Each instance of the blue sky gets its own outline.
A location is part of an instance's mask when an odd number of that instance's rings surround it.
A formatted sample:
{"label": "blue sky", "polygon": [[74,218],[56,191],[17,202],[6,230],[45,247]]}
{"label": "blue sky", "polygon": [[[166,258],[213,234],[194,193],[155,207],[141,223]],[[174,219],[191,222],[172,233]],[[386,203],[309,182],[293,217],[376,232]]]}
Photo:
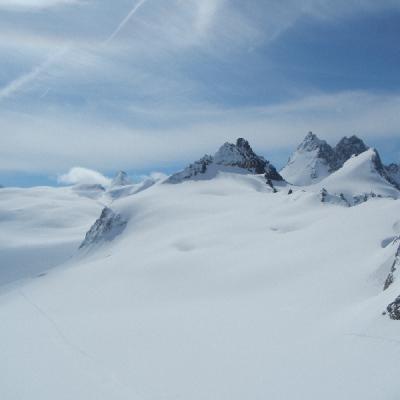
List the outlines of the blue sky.
{"label": "blue sky", "polygon": [[394,0],[305,0],[253,1],[225,0],[36,0],[0,0],[0,153],[0,184],[13,185],[57,184],[57,176],[76,166],[97,170],[109,175],[122,168],[137,176],[155,170],[170,172],[207,153],[213,153],[220,144],[240,136],[248,139],[256,151],[281,166],[309,130],[333,144],[341,137],[355,133],[380,150],[385,160],[400,162],[400,75],[397,70],[400,63],[400,1]]}

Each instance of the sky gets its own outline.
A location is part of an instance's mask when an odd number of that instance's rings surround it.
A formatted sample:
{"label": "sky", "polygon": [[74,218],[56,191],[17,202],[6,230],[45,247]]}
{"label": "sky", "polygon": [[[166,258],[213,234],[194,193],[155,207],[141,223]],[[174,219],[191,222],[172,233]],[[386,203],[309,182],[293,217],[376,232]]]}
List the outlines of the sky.
{"label": "sky", "polygon": [[386,162],[400,162],[400,26],[400,0],[114,0],[0,0],[0,184],[24,186],[43,184],[55,185],[74,167],[86,168],[111,176],[120,168],[137,177],[155,171],[170,173],[207,153],[214,153],[222,143],[241,137],[248,139],[256,152],[282,167],[290,154],[310,130],[333,145],[342,137],[357,134],[370,145],[378,148]]}

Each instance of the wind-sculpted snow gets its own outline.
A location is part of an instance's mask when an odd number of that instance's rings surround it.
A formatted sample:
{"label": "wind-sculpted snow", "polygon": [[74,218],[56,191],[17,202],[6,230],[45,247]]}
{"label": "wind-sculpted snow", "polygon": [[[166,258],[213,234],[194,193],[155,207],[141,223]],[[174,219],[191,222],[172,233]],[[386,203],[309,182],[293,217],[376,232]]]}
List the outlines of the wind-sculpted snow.
{"label": "wind-sculpted snow", "polygon": [[93,225],[87,233],[84,240],[80,246],[80,248],[84,248],[97,243],[101,242],[112,241],[116,237],[122,233],[125,228],[127,224],[127,220],[125,219],[119,214],[113,211],[111,208],[105,207],[102,211],[100,216]]}
{"label": "wind-sculpted snow", "polygon": [[[400,282],[398,278],[400,215],[399,191],[388,181],[378,153],[372,149],[352,157],[340,168],[318,183],[301,188],[273,178],[275,172],[242,141],[233,145],[223,145],[217,159],[209,155],[175,177],[176,182],[188,181],[181,185],[153,184],[144,191],[131,184],[108,188],[99,199],[81,195],[73,188],[24,191],[22,195],[4,188],[0,195],[0,274],[5,265],[17,266],[15,257],[4,261],[4,243],[19,253],[36,239],[43,246],[71,237],[77,252],[62,266],[0,291],[1,348],[0,371],[0,399],[74,400],[211,399],[226,400],[260,399],[355,400],[397,399],[400,389],[398,376],[399,358]],[[78,251],[77,239],[91,226],[82,245],[88,251]],[[109,204],[98,219],[100,201]],[[49,255],[46,247],[39,259],[46,261]]]}
{"label": "wind-sculpted snow", "polygon": [[60,188],[38,187],[36,188],[5,188],[0,191],[0,286],[14,282],[34,277],[67,260],[75,253],[85,233],[92,224],[102,207],[96,200],[77,192],[72,188]]}
{"label": "wind-sculpted snow", "polygon": [[[397,280],[385,291],[381,289],[388,271],[376,273],[393,248],[381,246],[382,239],[400,233],[392,227],[400,214],[400,202],[382,197],[353,208],[321,202],[319,191],[294,187],[272,193],[263,175],[223,173],[212,179],[177,185],[154,185],[150,189],[114,201],[111,208],[105,209],[87,237],[88,243],[98,243],[89,251],[80,253],[63,267],[0,295],[0,342],[2,346],[0,365],[0,391],[2,399],[85,400],[177,399],[301,399],[314,400],[361,399],[365,400],[396,399],[399,392],[397,343],[399,324],[381,313],[400,294],[400,286]],[[119,232],[118,239],[101,243],[106,238],[112,238]],[[393,305],[389,310],[395,317],[396,311]],[[75,196],[80,202],[91,200]]]}
{"label": "wind-sculpted snow", "polygon": [[214,156],[207,155],[187,167],[182,171],[172,175],[165,183],[180,183],[186,180],[210,179],[214,177],[220,172],[234,172],[241,173],[264,174],[267,181],[283,181],[283,179],[272,164],[262,157],[255,154],[248,142],[244,138],[239,138],[235,144],[227,143],[221,146]]}

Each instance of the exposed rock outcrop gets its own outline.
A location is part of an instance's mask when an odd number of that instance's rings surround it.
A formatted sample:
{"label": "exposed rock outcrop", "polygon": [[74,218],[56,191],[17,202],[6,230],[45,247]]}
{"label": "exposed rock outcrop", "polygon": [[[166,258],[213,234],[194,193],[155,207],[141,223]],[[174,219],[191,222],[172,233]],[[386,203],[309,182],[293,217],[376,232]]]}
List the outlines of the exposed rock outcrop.
{"label": "exposed rock outcrop", "polygon": [[385,290],[389,288],[395,280],[395,278],[396,272],[400,265],[400,245],[399,245],[395,255],[395,258],[391,267],[391,269],[385,281],[383,290]]}
{"label": "exposed rock outcrop", "polygon": [[400,320],[400,296],[398,296],[394,301],[387,306],[387,312],[389,316],[392,320]]}
{"label": "exposed rock outcrop", "polygon": [[345,137],[340,140],[334,149],[335,159],[335,169],[341,168],[345,162],[353,156],[357,156],[362,153],[368,150],[369,148],[361,139],[354,135],[350,137]]}
{"label": "exposed rock outcrop", "polygon": [[86,234],[85,238],[81,244],[79,248],[84,248],[97,243],[107,241],[111,241],[117,236],[122,233],[126,226],[128,222],[120,214],[116,213],[109,207],[105,207],[102,211],[101,215],[95,222],[90,229]]}

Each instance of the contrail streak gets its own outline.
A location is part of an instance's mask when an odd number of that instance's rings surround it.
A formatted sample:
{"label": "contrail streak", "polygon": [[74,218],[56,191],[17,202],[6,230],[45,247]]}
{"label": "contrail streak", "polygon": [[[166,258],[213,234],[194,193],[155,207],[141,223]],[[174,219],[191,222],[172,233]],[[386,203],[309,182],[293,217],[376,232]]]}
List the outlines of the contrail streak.
{"label": "contrail streak", "polygon": [[139,0],[138,2],[133,8],[127,15],[120,23],[117,27],[107,39],[104,44],[106,44],[110,43],[119,33],[129,21],[132,17],[140,8],[147,0]]}
{"label": "contrail streak", "polygon": [[47,70],[49,66],[56,62],[60,57],[64,55],[68,48],[63,48],[54,54],[50,56],[40,64],[35,67],[29,72],[15,79],[9,83],[4,87],[0,89],[0,101],[12,95],[33,81],[41,74]]}
{"label": "contrail streak", "polygon": [[[1,101],[9,97],[34,81],[52,65],[60,59],[68,50],[67,48],[63,48],[63,49],[50,56],[40,64],[35,67],[29,72],[15,79],[2,88],[0,88],[0,101]],[[103,45],[106,45],[112,41],[119,33],[129,21],[132,17],[147,0],[139,0],[133,8],[127,15],[119,24],[109,37],[103,42]]]}

